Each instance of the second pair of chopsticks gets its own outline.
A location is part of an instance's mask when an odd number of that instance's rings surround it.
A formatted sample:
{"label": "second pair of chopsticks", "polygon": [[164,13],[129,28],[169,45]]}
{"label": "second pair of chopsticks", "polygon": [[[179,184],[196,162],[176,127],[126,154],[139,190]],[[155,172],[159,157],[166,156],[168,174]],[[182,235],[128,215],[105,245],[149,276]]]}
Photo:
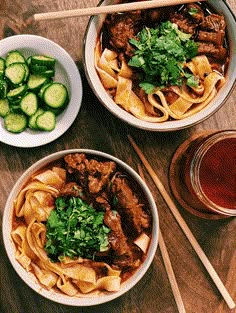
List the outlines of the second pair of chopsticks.
{"label": "second pair of chopsticks", "polygon": [[[195,0],[153,0],[151,1],[142,1],[127,3],[103,6],[101,6],[86,8],[77,9],[52,12],[34,14],[32,18],[36,21],[45,20],[49,20],[65,18],[69,18],[81,16],[91,16],[101,14],[105,14],[119,12],[123,12],[141,9],[146,9],[162,7],[175,5],[184,4],[188,3],[195,2]],[[201,0],[199,1],[205,1]]]}
{"label": "second pair of chopsticks", "polygon": [[235,303],[228,292],[206,255],[199,244],[189,228],[185,221],[182,217],[173,201],[169,195],[161,181],[147,160],[144,155],[130,135],[128,135],[128,139],[144,165],[150,175],[163,198],[167,204],[178,223],[184,233],[194,249],[202,263],[218,289],[228,306],[231,310],[235,308]]}
{"label": "second pair of chopsticks", "polygon": [[[161,228],[159,231],[159,245],[162,257],[166,271],[170,284],[179,313],[186,313],[185,307],[182,299],[178,285],[176,279],[172,266],[168,251],[163,237],[162,235]],[[138,171],[141,178],[146,182],[142,168],[138,162]]]}

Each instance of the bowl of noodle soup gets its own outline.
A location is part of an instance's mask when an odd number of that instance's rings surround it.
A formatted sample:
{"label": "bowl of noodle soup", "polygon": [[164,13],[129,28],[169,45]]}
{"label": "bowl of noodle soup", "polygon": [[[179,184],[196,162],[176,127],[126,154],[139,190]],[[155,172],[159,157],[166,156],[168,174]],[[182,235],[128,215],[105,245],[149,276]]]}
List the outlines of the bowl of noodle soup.
{"label": "bowl of noodle soup", "polygon": [[86,149],[73,149],[57,152],[45,157],[29,167],[16,183],[11,192],[6,203],[3,218],[3,238],[6,251],[12,265],[19,276],[26,284],[43,297],[62,304],[74,306],[89,306],[108,302],[122,295],[136,285],[150,267],[157,248],[159,229],[159,221],[157,209],[152,194],[141,178],[130,166],[113,156],[99,151]]}
{"label": "bowl of noodle soup", "polygon": [[[236,79],[236,56],[234,52],[236,48],[236,18],[225,1],[210,1],[170,7],[106,15],[102,15],[91,17],[85,32],[83,58],[86,76],[93,91],[99,100],[110,112],[123,121],[135,127],[152,131],[173,131],[190,127],[206,119],[216,112],[225,102],[233,89]],[[171,42],[182,42],[181,47],[169,46]],[[176,56],[183,47],[187,48],[183,55]],[[100,5],[107,5],[115,1],[101,1]],[[157,36],[158,44],[154,41],[151,36]],[[162,43],[167,46],[160,51]],[[172,40],[173,32],[176,37]]]}

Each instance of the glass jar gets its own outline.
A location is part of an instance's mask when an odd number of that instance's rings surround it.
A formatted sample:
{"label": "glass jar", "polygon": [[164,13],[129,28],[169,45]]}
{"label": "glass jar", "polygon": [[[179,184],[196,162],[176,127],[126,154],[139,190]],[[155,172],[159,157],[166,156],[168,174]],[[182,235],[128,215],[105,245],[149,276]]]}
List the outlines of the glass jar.
{"label": "glass jar", "polygon": [[236,216],[236,130],[225,130],[220,131],[195,135],[187,140],[178,148],[173,157],[170,167],[170,184],[172,192],[182,206],[192,213],[200,217],[212,219],[216,219]]}

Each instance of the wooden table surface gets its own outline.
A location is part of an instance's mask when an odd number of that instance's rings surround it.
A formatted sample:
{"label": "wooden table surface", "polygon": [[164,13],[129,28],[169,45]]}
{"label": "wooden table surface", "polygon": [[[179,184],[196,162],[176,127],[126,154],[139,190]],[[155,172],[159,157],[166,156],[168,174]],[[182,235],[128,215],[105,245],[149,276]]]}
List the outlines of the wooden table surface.
{"label": "wooden table surface", "polygon": [[[168,133],[149,132],[133,128],[120,121],[104,108],[93,94],[87,82],[83,71],[82,58],[83,36],[89,17],[83,17],[60,20],[39,22],[34,27],[30,26],[26,27],[23,22],[27,17],[34,13],[72,9],[98,5],[98,1],[92,0],[56,0],[52,1],[42,0],[1,0],[0,9],[0,32],[7,36],[20,33],[26,33],[40,35],[50,39],[62,46],[72,57],[76,62],[81,73],[83,82],[83,99],[81,109],[75,121],[68,131],[52,143],[36,148],[19,148],[0,143],[0,198],[1,220],[7,198],[15,182],[28,167],[41,158],[56,151],[71,148],[88,148],[100,150],[113,155],[125,161],[136,170],[139,159],[127,140],[127,133],[131,134],[136,141],[155,170],[160,175],[165,186],[169,191],[168,170],[173,153],[182,142],[191,135],[204,130],[223,129],[236,129],[236,88],[222,108],[212,116],[203,122],[189,129]],[[93,307],[69,307],[52,302],[38,295],[21,281],[8,260],[1,235],[0,258],[0,313],[37,313],[41,312],[54,313],[65,312],[108,313],[176,313],[177,309],[160,252],[158,248],[152,265],[141,281],[131,290],[119,298],[109,303]],[[230,312],[220,294],[187,240],[167,206],[155,187],[151,179],[147,175],[147,181],[157,203],[162,231],[183,300],[187,313],[209,313]],[[234,300],[236,301],[236,220],[232,218],[224,220],[211,221],[198,218],[183,210],[177,205],[179,210],[203,249]],[[232,10],[236,12],[236,0],[228,0]]]}

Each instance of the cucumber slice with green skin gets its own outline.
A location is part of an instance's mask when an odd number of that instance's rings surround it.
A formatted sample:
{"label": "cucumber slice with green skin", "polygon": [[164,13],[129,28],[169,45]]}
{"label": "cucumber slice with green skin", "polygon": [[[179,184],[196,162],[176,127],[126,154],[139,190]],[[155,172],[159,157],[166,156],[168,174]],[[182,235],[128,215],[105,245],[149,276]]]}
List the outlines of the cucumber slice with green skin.
{"label": "cucumber slice with green skin", "polygon": [[28,92],[27,94],[23,96],[20,102],[20,105],[21,109],[26,115],[30,116],[36,113],[36,112],[38,108],[38,100],[36,95],[32,92]]}
{"label": "cucumber slice with green skin", "polygon": [[45,84],[40,88],[38,95],[42,100],[43,94],[44,92],[47,87],[53,83],[51,82],[49,82]]}
{"label": "cucumber slice with green skin", "polygon": [[9,101],[15,101],[20,99],[26,92],[28,88],[27,89],[27,85],[22,85],[22,86],[12,89],[7,93],[7,97]]}
{"label": "cucumber slice with green skin", "polygon": [[10,111],[10,107],[9,102],[7,98],[3,99],[0,99],[0,115],[1,117],[5,117]]}
{"label": "cucumber slice with green skin", "polygon": [[6,66],[7,68],[10,64],[17,63],[25,63],[26,61],[24,57],[21,52],[17,50],[12,50],[14,51],[10,51],[7,56],[5,60],[6,60],[5,63],[6,61]]}
{"label": "cucumber slice with green skin", "polygon": [[13,85],[19,85],[23,83],[25,78],[26,71],[24,65],[21,63],[13,63],[6,67],[5,71],[5,75],[8,79]]}
{"label": "cucumber slice with green skin", "polygon": [[40,74],[48,70],[48,67],[44,65],[31,64],[30,66],[30,70],[32,74]]}
{"label": "cucumber slice with green skin", "polygon": [[24,82],[27,82],[28,78],[30,74],[29,68],[27,64],[25,63],[21,64],[23,65],[25,69],[25,73]]}
{"label": "cucumber slice with green skin", "polygon": [[35,65],[30,67],[31,74],[36,75],[38,75],[49,78],[53,78],[55,75],[55,70],[53,69],[47,69],[47,67],[45,66],[41,66]]}
{"label": "cucumber slice with green skin", "polygon": [[36,121],[39,115],[43,114],[44,112],[45,111],[41,108],[38,108],[38,109],[35,114],[34,114],[29,117],[29,121],[28,124],[31,129],[35,129],[35,130],[39,129],[36,123]]}
{"label": "cucumber slice with green skin", "polygon": [[8,88],[7,84],[5,80],[1,79],[0,82],[0,99],[2,99],[6,98],[7,94],[7,90]]}
{"label": "cucumber slice with green skin", "polygon": [[33,91],[38,91],[46,82],[47,84],[48,79],[47,78],[40,75],[36,75],[30,74],[27,85],[29,86],[27,87]]}
{"label": "cucumber slice with green skin", "polygon": [[4,76],[5,66],[5,60],[4,59],[0,57],[0,77],[3,77]]}
{"label": "cucumber slice with green skin", "polygon": [[38,128],[38,129],[46,131],[51,131],[55,128],[56,124],[56,115],[51,111],[45,111],[45,112],[38,116],[36,120],[36,124]]}
{"label": "cucumber slice with green skin", "polygon": [[43,93],[43,99],[46,105],[51,108],[54,109],[58,109],[63,107],[67,104],[68,98],[68,93],[67,89],[62,83],[54,82],[53,82],[46,88],[45,89]]}
{"label": "cucumber slice with green skin", "polygon": [[27,118],[24,114],[14,113],[10,113],[6,115],[4,119],[4,124],[7,131],[14,133],[19,133],[25,130],[27,126],[28,123]]}
{"label": "cucumber slice with green skin", "polygon": [[55,74],[55,70],[51,69],[52,70],[48,70],[46,71],[41,73],[42,76],[49,78],[52,78],[50,79],[54,78]]}
{"label": "cucumber slice with green skin", "polygon": [[54,68],[56,62],[55,58],[49,56],[41,55],[35,55],[31,57],[31,64],[33,65],[46,66],[48,68]]}

